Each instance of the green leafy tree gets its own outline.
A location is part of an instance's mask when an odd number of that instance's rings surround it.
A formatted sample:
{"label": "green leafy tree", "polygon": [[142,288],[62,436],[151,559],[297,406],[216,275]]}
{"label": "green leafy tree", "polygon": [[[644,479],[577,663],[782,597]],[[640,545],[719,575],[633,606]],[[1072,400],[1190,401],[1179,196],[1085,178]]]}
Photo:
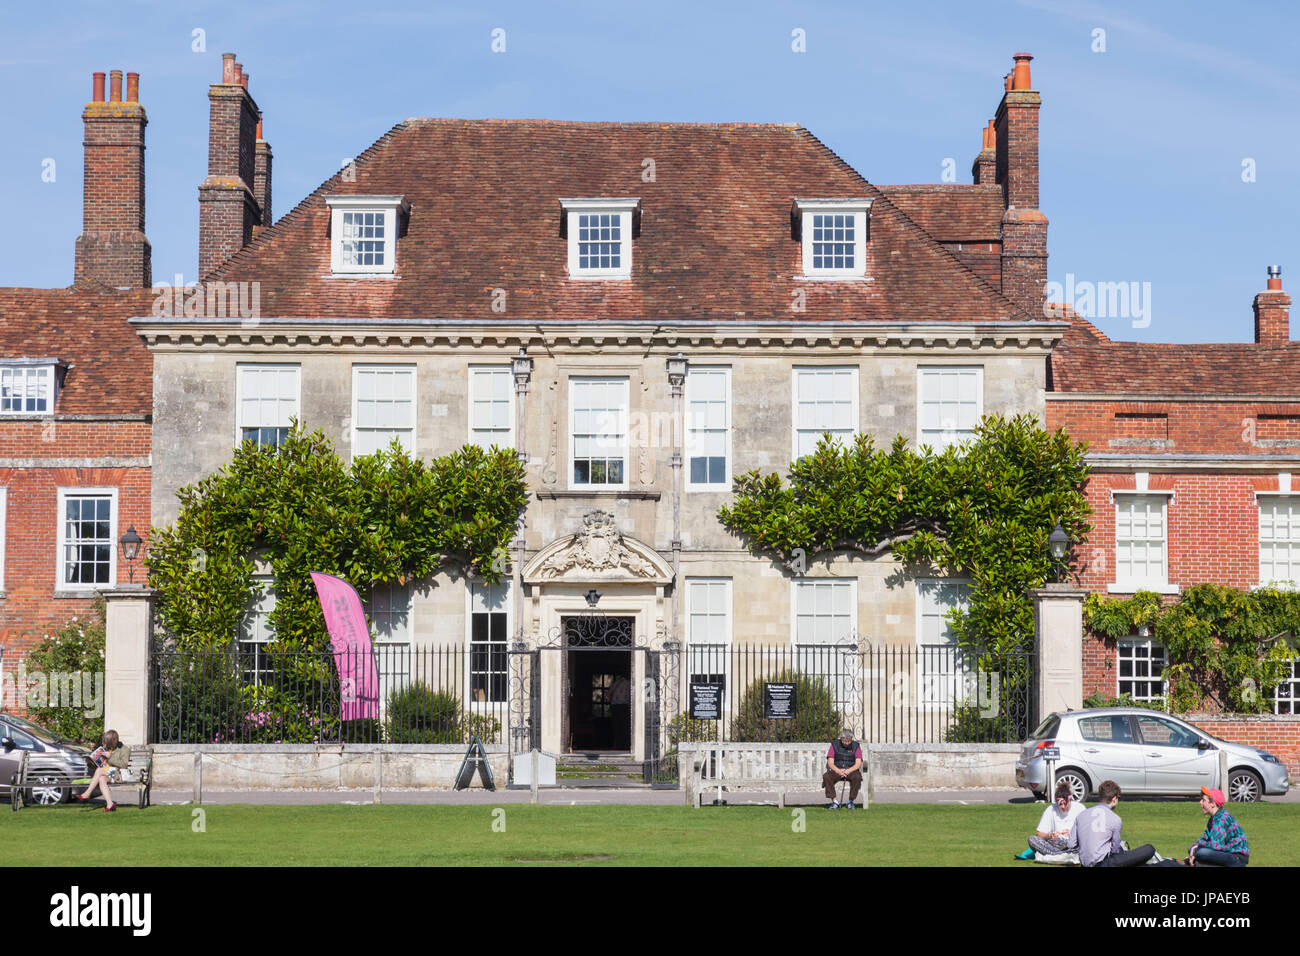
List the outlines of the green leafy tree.
{"label": "green leafy tree", "polygon": [[428,462],[408,456],[399,445],[344,463],[321,431],[308,434],[296,426],[278,450],[242,443],[228,466],[178,493],[180,512],[172,526],[153,529],[148,564],[151,584],[160,591],[158,615],[182,648],[223,648],[233,640],[256,592],[253,579],[258,558],[267,562],[275,579],[276,604],[269,618],[279,648],[323,648],[329,643],[310,571],[333,573],[351,582],[364,597],[377,582],[423,581],[450,567],[497,582],[506,567],[504,556],[527,502],[523,466],[514,451],[470,446]]}
{"label": "green leafy tree", "polygon": [[987,416],[968,443],[936,453],[928,447],[912,450],[903,436],[897,436],[888,450],[876,447],[871,436],[862,433],[847,447],[824,437],[814,452],[791,464],[788,484],[775,474],[749,473],[735,478],[735,502],[719,510],[720,521],[757,553],[772,556],[793,572],[801,574],[816,557],[837,552],[875,557],[889,550],[910,569],[940,568],[972,581],[966,608],[950,611],[949,620],[960,644],[995,652],[1021,651],[1032,646],[1033,610],[1027,591],[1047,582],[1054,572],[1046,540],[1058,521],[1077,544],[1087,540],[1090,510],[1084,490],[1088,476],[1085,443],[1073,443],[1063,429],[1049,434],[1033,416]]}
{"label": "green leafy tree", "polygon": [[[407,455],[396,442],[387,449],[344,463],[321,431],[307,433],[296,424],[279,449],[242,443],[227,466],[178,493],[181,508],[174,524],[153,530],[148,565],[151,583],[159,590],[158,615],[173,650],[215,652],[211,655],[164,656],[160,665],[159,716],[185,741],[301,742],[324,739],[378,740],[378,721],[344,721],[321,706],[337,700],[338,679],[326,650],[330,640],[310,573],[325,572],[347,579],[365,598],[378,583],[425,581],[448,569],[498,582],[508,567],[506,548],[518,528],[526,502],[524,467],[513,450],[470,446],[427,462]],[[269,621],[275,637],[268,650],[276,672],[270,688],[246,686],[229,651],[257,593],[254,576],[259,560],[269,565],[277,598]]]}

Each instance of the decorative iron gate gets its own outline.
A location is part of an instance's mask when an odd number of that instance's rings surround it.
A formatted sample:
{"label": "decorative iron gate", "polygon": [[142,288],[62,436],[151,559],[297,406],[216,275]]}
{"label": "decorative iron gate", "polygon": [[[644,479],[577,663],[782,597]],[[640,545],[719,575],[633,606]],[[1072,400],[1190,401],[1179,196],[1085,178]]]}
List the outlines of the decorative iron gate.
{"label": "decorative iron gate", "polygon": [[[601,695],[601,688],[593,690],[598,707],[607,706],[606,720],[622,721],[620,693],[627,695],[628,751],[642,750],[643,781],[655,786],[674,787],[678,785],[676,742],[672,735],[673,721],[680,709],[680,645],[661,632],[646,638],[636,632],[632,617],[595,611],[567,616],[537,645],[516,641],[509,653],[510,696],[508,737],[512,761],[535,748],[540,750],[543,702],[543,665],[546,654],[559,654],[559,685],[549,691],[559,699],[546,701],[546,707],[560,707],[561,749],[567,752],[575,738],[571,705],[575,698],[570,682],[573,674],[587,674],[579,655],[626,651],[629,656],[625,691],[614,686],[612,696]],[[641,748],[636,748],[632,739],[639,713],[642,725]],[[630,679],[637,674],[636,662],[640,662],[640,686]]]}

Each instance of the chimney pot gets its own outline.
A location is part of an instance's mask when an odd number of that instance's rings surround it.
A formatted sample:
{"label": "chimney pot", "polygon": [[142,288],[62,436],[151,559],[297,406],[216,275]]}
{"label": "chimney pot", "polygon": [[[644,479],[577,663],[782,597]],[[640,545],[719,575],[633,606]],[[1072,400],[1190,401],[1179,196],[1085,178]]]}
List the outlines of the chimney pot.
{"label": "chimney pot", "polygon": [[236,82],[235,75],[235,53],[223,53],[222,58],[222,73],[221,82],[224,84],[232,84]]}
{"label": "chimney pot", "polygon": [[243,88],[247,91],[249,84],[249,74],[241,72],[240,81]]}
{"label": "chimney pot", "polygon": [[234,67],[234,83],[242,85],[242,78],[243,70],[242,63],[235,62]]}
{"label": "chimney pot", "polygon": [[92,102],[104,102],[105,98],[105,80],[106,74],[103,72],[96,72],[92,73],[93,83]]}
{"label": "chimney pot", "polygon": [[127,85],[126,100],[129,102],[138,102],[139,74],[136,72],[129,72],[126,76]]}
{"label": "chimney pot", "polygon": [[1011,88],[1017,90],[1027,90],[1032,89],[1030,66],[1030,62],[1034,57],[1028,53],[1018,53],[1014,55],[1015,65],[1013,73],[1013,84]]}
{"label": "chimney pot", "polygon": [[259,114],[256,127],[256,140],[261,141],[263,140],[263,121],[261,116]]}
{"label": "chimney pot", "polygon": [[112,70],[110,73],[110,102],[121,102],[122,96],[122,70]]}
{"label": "chimney pot", "polygon": [[1012,90],[1013,74],[1012,72],[1008,72],[1004,77],[1004,89],[1008,91]]}
{"label": "chimney pot", "polygon": [[1270,265],[1267,270],[1268,276],[1267,288],[1270,290],[1279,290],[1282,288],[1281,281],[1281,270],[1280,265]]}

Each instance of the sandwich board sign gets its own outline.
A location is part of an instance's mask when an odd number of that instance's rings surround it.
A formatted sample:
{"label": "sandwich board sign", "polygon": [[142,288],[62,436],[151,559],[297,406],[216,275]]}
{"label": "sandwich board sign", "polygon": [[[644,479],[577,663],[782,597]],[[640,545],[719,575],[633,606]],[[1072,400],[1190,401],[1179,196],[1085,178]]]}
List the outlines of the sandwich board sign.
{"label": "sandwich board sign", "polygon": [[476,735],[472,740],[456,777],[454,789],[459,791],[469,787],[477,770],[485,788],[494,792],[495,786],[487,760],[486,753],[480,740]]}

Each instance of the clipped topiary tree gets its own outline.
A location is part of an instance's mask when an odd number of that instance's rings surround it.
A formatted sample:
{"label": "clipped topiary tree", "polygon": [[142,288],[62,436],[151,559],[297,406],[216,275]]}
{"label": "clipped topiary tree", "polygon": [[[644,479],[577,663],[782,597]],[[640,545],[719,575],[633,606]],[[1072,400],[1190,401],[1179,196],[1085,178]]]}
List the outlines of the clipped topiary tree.
{"label": "clipped topiary tree", "polygon": [[462,742],[462,712],[460,698],[453,692],[432,689],[424,682],[417,682],[393,691],[389,696],[387,706],[388,741],[395,743],[448,744]]}

